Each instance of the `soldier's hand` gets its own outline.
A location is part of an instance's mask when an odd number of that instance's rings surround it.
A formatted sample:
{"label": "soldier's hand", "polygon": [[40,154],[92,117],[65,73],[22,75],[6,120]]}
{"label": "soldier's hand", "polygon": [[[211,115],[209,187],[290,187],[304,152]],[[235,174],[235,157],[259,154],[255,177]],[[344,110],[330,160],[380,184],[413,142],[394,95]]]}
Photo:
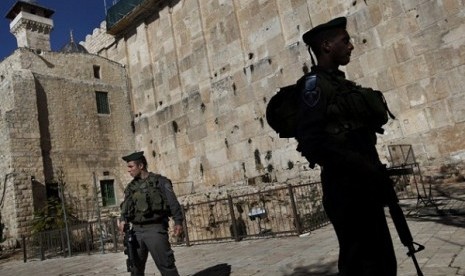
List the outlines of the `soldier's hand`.
{"label": "soldier's hand", "polygon": [[183,229],[182,225],[175,225],[174,228],[174,234],[173,232],[174,236],[176,236],[177,237],[181,235],[183,231]]}

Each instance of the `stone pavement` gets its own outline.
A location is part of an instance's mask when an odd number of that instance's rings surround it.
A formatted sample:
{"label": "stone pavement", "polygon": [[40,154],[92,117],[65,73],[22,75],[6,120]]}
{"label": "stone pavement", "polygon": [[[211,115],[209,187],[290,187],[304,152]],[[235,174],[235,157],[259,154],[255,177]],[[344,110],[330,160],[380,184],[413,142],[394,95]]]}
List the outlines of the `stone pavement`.
{"label": "stone pavement", "polygon": [[[189,247],[181,246],[174,247],[178,267],[181,275],[206,276],[241,275],[239,276],[262,275],[273,276],[334,275],[336,270],[338,251],[336,237],[330,224],[311,233],[296,237],[271,238],[199,245]],[[465,196],[460,195],[455,198],[435,201],[443,213],[439,217],[434,208],[430,207],[420,209],[411,213],[413,216],[408,216],[408,222],[415,241],[426,246],[425,250],[415,254],[425,276],[465,275]],[[9,261],[0,265],[0,276],[15,276],[32,275],[36,276],[73,275],[129,275],[126,271],[126,256],[122,253],[112,253],[74,256],[70,258],[59,258],[42,261],[32,260],[25,263],[19,260]],[[391,221],[389,220],[398,262],[398,276],[417,275],[412,260],[406,255],[407,249],[401,244]],[[148,262],[146,275],[160,275],[156,270],[151,258]],[[376,250],[375,244],[372,250]]]}

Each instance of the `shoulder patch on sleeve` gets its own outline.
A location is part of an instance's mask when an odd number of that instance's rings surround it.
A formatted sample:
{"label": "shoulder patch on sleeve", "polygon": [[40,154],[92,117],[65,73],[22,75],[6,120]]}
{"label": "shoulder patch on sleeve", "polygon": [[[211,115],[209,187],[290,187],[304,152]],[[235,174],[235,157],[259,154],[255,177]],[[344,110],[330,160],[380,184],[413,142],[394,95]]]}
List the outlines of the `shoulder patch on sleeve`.
{"label": "shoulder patch on sleeve", "polygon": [[312,108],[316,106],[320,100],[321,96],[321,94],[320,90],[317,86],[317,76],[315,75],[308,75],[305,77],[303,90],[302,97],[305,104]]}

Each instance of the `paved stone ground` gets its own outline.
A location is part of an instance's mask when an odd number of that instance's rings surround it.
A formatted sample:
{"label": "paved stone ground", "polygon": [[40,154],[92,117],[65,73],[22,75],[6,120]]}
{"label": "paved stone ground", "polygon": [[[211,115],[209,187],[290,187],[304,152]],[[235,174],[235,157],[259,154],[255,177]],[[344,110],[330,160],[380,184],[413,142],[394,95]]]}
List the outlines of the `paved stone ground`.
{"label": "paved stone ground", "polygon": [[[261,275],[272,276],[335,275],[336,269],[338,250],[336,238],[331,225],[322,228],[300,237],[290,237],[262,239],[199,245],[188,247],[180,246],[174,247],[178,267],[181,275],[207,276],[238,275],[242,276]],[[465,275],[465,196],[458,195],[454,197],[435,201],[442,213],[438,215],[436,209],[432,207],[424,207],[413,210],[408,218],[408,222],[415,241],[426,246],[425,250],[415,254],[425,276],[433,276]],[[0,276],[15,276],[32,275],[36,276],[67,275],[129,275],[126,271],[126,256],[121,252],[112,253],[74,256],[70,258],[59,258],[42,261],[34,260],[25,263],[20,260],[11,260],[0,265]],[[398,276],[417,275],[412,261],[406,254],[407,250],[400,242],[392,223],[390,223],[391,231],[393,237],[398,263]],[[149,261],[146,275],[161,275],[156,271],[153,261]],[[375,244],[372,250],[376,250]]]}

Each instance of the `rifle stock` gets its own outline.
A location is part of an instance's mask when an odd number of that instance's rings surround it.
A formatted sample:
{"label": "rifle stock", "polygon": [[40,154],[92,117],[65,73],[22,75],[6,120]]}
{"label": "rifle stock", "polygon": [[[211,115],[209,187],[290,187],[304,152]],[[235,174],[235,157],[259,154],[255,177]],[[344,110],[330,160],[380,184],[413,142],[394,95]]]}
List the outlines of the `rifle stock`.
{"label": "rifle stock", "polygon": [[[386,181],[383,181],[385,185],[387,198],[387,205],[397,232],[400,239],[402,243],[408,250],[407,255],[411,257],[416,269],[418,276],[423,276],[422,272],[414,254],[426,248],[424,246],[413,241],[413,237],[410,230],[403,212],[400,206],[398,198],[394,189],[393,183],[388,174],[386,169],[384,167]],[[417,248],[414,247],[417,246]]]}
{"label": "rifle stock", "polygon": [[126,222],[124,226],[124,242],[123,242],[125,247],[124,254],[128,256],[127,261],[126,259],[127,271],[132,273],[136,263],[137,249],[137,245],[135,237],[134,230],[130,228],[130,226],[128,222]]}

